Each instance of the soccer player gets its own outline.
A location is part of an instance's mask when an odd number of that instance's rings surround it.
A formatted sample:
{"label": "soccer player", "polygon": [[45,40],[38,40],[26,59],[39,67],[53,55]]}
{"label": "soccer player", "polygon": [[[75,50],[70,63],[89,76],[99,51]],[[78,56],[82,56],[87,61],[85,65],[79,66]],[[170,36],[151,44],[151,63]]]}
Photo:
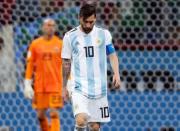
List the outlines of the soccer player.
{"label": "soccer player", "polygon": [[107,96],[107,55],[108,57],[114,73],[113,78],[114,88],[120,88],[120,83],[119,66],[118,59],[116,55],[114,47],[112,43],[112,38],[110,33],[107,29],[101,28],[95,25],[96,19],[96,8],[95,4],[91,3],[85,3],[80,9],[79,17],[80,25],[66,33],[63,39],[63,47],[62,51],[63,65],[63,83],[64,91],[63,97],[67,99],[68,95],[71,99],[73,108],[73,112],[75,117],[75,131],[86,131],[87,129],[91,131],[100,131],[100,123],[110,121],[110,116],[108,103]]}
{"label": "soccer player", "polygon": [[[32,99],[32,103],[33,107],[37,110],[38,119],[40,123],[40,127],[42,131],[60,131],[60,123],[58,109],[62,107],[63,106],[62,87],[62,61],[61,56],[62,44],[62,40],[56,36],[54,35],[55,31],[55,27],[56,25],[54,20],[49,18],[48,18],[44,20],[42,28],[43,35],[37,39],[33,40],[29,48],[27,56],[27,62],[25,76],[25,85],[24,94],[26,98]],[[47,109],[50,109],[50,114],[51,120],[49,125],[48,120],[46,114]],[[33,81],[34,88],[32,88],[32,83]],[[32,79],[34,75],[34,80],[32,80]]]}

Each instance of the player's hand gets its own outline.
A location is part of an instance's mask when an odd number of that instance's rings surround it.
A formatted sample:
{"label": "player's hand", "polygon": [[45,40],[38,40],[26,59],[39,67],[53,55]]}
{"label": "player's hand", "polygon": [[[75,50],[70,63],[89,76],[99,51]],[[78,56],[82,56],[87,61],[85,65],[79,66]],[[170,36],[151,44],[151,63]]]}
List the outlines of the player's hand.
{"label": "player's hand", "polygon": [[32,99],[34,95],[34,91],[31,84],[32,82],[32,80],[25,80],[24,83],[25,87],[24,92],[24,96],[29,99]]}
{"label": "player's hand", "polygon": [[120,78],[119,75],[114,74],[113,77],[113,84],[116,89],[119,89],[121,84]]}
{"label": "player's hand", "polygon": [[64,87],[63,90],[63,101],[66,102],[69,100],[69,93],[66,87]]}

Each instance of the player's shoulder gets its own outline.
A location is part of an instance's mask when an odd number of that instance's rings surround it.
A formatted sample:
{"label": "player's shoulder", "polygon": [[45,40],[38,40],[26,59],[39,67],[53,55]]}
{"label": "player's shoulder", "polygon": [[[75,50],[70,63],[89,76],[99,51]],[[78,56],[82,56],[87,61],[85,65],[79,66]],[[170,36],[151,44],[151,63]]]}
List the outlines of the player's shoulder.
{"label": "player's shoulder", "polygon": [[95,28],[98,30],[106,31],[107,29],[101,26],[97,25],[95,25]]}
{"label": "player's shoulder", "polygon": [[78,31],[78,27],[76,27],[72,29],[65,33],[65,35],[71,35],[77,32]]}
{"label": "player's shoulder", "polygon": [[42,39],[42,36],[41,36],[39,37],[38,37],[34,39],[31,41],[31,45],[29,46],[35,46],[40,43],[41,43]]}
{"label": "player's shoulder", "polygon": [[43,39],[43,37],[41,36],[39,37],[38,37],[32,40],[32,43],[38,43],[42,41]]}
{"label": "player's shoulder", "polygon": [[54,36],[53,38],[55,41],[62,42],[62,39],[59,37],[55,35]]}
{"label": "player's shoulder", "polygon": [[95,25],[96,30],[104,32],[107,32],[105,33],[109,32],[109,30],[101,26],[97,25]]}

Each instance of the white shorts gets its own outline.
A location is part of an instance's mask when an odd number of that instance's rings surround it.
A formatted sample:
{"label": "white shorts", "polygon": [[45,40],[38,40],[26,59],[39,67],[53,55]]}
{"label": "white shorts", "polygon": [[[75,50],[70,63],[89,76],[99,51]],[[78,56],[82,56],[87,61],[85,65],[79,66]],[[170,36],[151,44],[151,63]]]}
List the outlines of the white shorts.
{"label": "white shorts", "polygon": [[103,98],[94,99],[90,99],[87,97],[77,92],[72,92],[71,97],[73,109],[74,116],[75,116],[80,113],[86,113],[89,117],[88,122],[109,122],[110,120],[110,115],[108,103],[107,96],[101,97]]}

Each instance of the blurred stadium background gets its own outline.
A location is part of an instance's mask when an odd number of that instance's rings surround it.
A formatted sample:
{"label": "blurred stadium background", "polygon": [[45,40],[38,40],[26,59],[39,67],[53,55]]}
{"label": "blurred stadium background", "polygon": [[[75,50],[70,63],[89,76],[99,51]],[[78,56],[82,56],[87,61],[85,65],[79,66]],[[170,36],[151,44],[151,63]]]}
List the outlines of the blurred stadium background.
{"label": "blurred stadium background", "polygon": [[[110,123],[103,125],[103,131],[180,131],[180,0],[97,0],[97,24],[109,29],[113,36],[113,41],[120,61],[119,65],[122,83],[122,87],[120,91],[111,90],[108,96],[110,104],[112,121]],[[0,0],[0,131],[4,130],[17,131],[39,131],[38,122],[36,116],[36,112],[32,109],[30,101],[24,98],[22,91],[26,52],[30,42],[40,34],[40,29],[42,21],[45,17],[50,17],[55,19],[58,25],[58,30],[57,34],[62,38],[64,33],[79,24],[77,17],[81,1],[75,0]],[[60,114],[62,131],[69,131],[73,130],[74,122],[71,106],[69,102],[63,109]],[[108,84],[111,88],[112,73],[109,67],[108,76]]]}

